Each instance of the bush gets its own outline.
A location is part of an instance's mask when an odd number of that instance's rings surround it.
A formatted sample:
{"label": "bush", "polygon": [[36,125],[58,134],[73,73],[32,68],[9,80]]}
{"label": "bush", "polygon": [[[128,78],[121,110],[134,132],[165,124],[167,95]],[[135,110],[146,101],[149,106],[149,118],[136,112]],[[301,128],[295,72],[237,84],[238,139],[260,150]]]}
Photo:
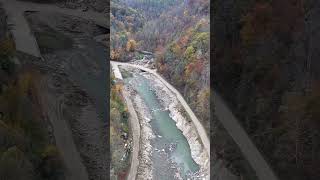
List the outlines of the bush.
{"label": "bush", "polygon": [[194,50],[193,46],[191,46],[187,47],[187,49],[185,51],[185,57],[189,60],[193,58],[195,52],[195,48]]}
{"label": "bush", "polygon": [[64,165],[61,158],[60,154],[56,146],[52,145],[48,145],[42,154],[42,161],[40,165],[41,176],[46,179],[51,180],[60,180],[65,179],[64,176]]}
{"label": "bush", "polygon": [[6,38],[2,41],[0,43],[0,57],[7,57],[13,55],[15,50],[15,46],[13,41],[12,39],[7,37],[8,38]]}
{"label": "bush", "polygon": [[127,44],[127,51],[131,52],[135,51],[137,44],[135,40],[132,39],[128,41]]}
{"label": "bush", "polygon": [[2,57],[0,60],[0,65],[1,69],[5,71],[8,75],[12,75],[13,74],[15,70],[15,66],[14,62],[11,61],[9,57]]}
{"label": "bush", "polygon": [[11,60],[11,58],[13,55],[15,51],[15,46],[13,40],[9,38],[5,38],[4,40],[0,42],[0,68],[2,69],[10,75],[13,74],[15,65],[14,64]]}
{"label": "bush", "polygon": [[34,174],[32,165],[29,161],[25,156],[23,152],[21,151],[16,147],[12,147],[2,154],[0,161],[0,179],[7,180],[31,180],[35,179],[35,175]]}

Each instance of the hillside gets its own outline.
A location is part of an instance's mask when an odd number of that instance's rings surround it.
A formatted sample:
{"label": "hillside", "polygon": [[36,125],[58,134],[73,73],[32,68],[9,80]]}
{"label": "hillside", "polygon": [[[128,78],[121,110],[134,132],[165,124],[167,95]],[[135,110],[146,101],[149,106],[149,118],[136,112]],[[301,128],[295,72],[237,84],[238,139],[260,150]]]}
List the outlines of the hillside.
{"label": "hillside", "polygon": [[115,81],[114,75],[111,75],[111,82],[110,105],[110,145],[111,159],[110,168],[111,166],[110,177],[112,179],[123,179],[127,176],[130,163],[131,154],[130,152],[131,148],[130,145],[132,144],[131,139],[132,135],[129,129],[128,116],[128,111],[120,92],[121,88],[123,88],[121,84]]}
{"label": "hillside", "polygon": [[204,108],[209,106],[209,73],[210,75],[209,60],[209,1],[205,0],[199,1],[168,1],[164,0],[162,3],[155,1],[111,1],[111,59],[115,60],[124,61],[132,60],[134,58],[141,58],[135,50],[139,49],[154,52],[156,57],[156,67],[163,76],[179,89],[190,105],[206,127],[209,128],[209,108]]}
{"label": "hillside", "polygon": [[217,91],[223,96],[251,138],[281,179],[302,180],[314,180],[319,179],[319,144],[319,98],[319,64],[317,60],[319,58],[317,40],[319,36],[315,29],[319,24],[319,14],[315,11],[320,5],[318,1],[296,0],[263,1],[251,0],[229,0],[225,1],[219,0],[214,3],[215,21],[214,37],[216,45],[214,67],[213,71],[214,75],[213,83]]}
{"label": "hillside", "polygon": [[144,22],[144,18],[138,10],[131,8],[127,6],[122,2],[116,1],[111,1],[111,5],[110,22],[111,27],[110,28],[112,36],[110,36],[110,47],[111,59],[114,60],[126,61],[134,57],[134,53],[130,53],[132,48],[133,50],[137,44],[134,40],[134,35],[138,30],[138,29],[142,27],[142,23]]}
{"label": "hillside", "polygon": [[22,67],[18,65],[15,60],[15,48],[13,40],[9,37],[4,11],[0,8],[0,80],[0,169],[0,179],[30,180],[37,179],[48,180],[53,179],[60,180],[65,179],[65,172],[64,165],[59,152],[56,147],[48,122],[42,115],[39,98],[38,87],[36,82],[40,80],[38,72],[28,67]]}

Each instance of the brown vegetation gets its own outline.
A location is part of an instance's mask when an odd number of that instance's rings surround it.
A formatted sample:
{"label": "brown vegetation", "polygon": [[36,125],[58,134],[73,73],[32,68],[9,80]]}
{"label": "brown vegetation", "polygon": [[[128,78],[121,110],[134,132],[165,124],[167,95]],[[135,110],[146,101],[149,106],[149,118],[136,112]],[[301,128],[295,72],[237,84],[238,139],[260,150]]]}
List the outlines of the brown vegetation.
{"label": "brown vegetation", "polygon": [[[249,1],[237,0],[232,7],[225,11],[228,1],[222,1],[216,2],[216,18],[220,20],[215,32],[216,52],[214,68],[214,77],[213,81],[217,89],[224,97],[258,148],[270,163],[281,179],[303,180],[315,180],[320,178],[319,157],[320,140],[317,119],[320,106],[316,102],[319,96],[317,88],[319,83],[319,75],[315,73],[319,66],[316,62],[318,56],[314,53],[317,42],[310,40],[317,37],[313,32],[308,30],[314,25],[317,17],[312,15],[309,8],[311,1],[305,0]],[[311,62],[313,68],[308,67]]]}

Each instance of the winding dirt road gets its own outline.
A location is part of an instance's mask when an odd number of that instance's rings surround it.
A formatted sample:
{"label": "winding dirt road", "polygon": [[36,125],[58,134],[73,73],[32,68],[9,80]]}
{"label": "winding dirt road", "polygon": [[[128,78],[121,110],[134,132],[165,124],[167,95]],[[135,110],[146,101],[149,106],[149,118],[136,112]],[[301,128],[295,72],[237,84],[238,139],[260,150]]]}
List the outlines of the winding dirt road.
{"label": "winding dirt road", "polygon": [[130,120],[133,134],[132,133],[133,139],[133,146],[131,162],[129,173],[127,179],[130,180],[136,179],[138,166],[139,164],[139,157],[140,137],[140,124],[135,110],[132,102],[130,98],[129,100],[129,95],[127,91],[124,88],[122,91],[122,94],[125,99],[130,115]]}
{"label": "winding dirt road", "polygon": [[[133,141],[133,145],[132,152],[130,169],[128,174],[127,179],[130,180],[136,179],[138,166],[139,166],[139,161],[140,133],[140,125],[138,117],[131,100],[129,97],[129,92],[126,91],[126,89],[122,89],[122,94],[125,99],[130,115],[130,122],[132,130]],[[113,63],[111,63],[111,67],[114,73],[116,78],[120,80],[123,80],[121,73],[117,64]]]}
{"label": "winding dirt road", "polygon": [[252,168],[256,173],[257,177],[261,180],[276,180],[278,179],[273,171],[251,140],[248,135],[245,131],[241,126],[239,122],[230,110],[225,104],[221,97],[217,93],[213,93],[215,112],[215,114],[224,127],[234,140],[237,144],[245,157],[250,164]]}

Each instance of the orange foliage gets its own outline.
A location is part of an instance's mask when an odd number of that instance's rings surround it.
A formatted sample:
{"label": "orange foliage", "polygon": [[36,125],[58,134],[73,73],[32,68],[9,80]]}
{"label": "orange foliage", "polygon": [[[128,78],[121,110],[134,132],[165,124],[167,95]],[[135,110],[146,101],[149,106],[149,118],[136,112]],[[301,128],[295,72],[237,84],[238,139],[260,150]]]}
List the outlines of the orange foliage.
{"label": "orange foliage", "polygon": [[257,2],[253,10],[246,15],[242,20],[244,24],[244,25],[241,31],[241,36],[243,40],[247,43],[251,43],[251,42],[256,40],[257,39],[266,37],[272,33],[272,8],[270,4],[268,3],[263,3],[259,2],[258,4]]}
{"label": "orange foliage", "polygon": [[187,65],[186,65],[185,69],[185,73],[187,77],[190,76],[190,75],[193,71],[195,67],[195,64],[192,62],[190,63]]}
{"label": "orange foliage", "polygon": [[121,92],[122,88],[123,88],[121,84],[116,84],[115,87],[115,91],[119,93]]}
{"label": "orange foliage", "polygon": [[162,73],[166,72],[167,70],[168,69],[166,64],[159,64],[159,72]]}
{"label": "orange foliage", "polygon": [[120,57],[120,52],[117,50],[112,50],[111,53],[111,59],[114,60],[118,60]]}
{"label": "orange foliage", "polygon": [[182,55],[183,51],[181,47],[180,48],[179,44],[176,43],[172,45],[174,46],[171,47],[172,52],[177,56],[178,56]]}
{"label": "orange foliage", "polygon": [[127,46],[125,47],[127,47],[127,51],[131,52],[135,51],[137,44],[135,40],[132,39],[127,42]]}
{"label": "orange foliage", "polygon": [[195,63],[194,66],[195,71],[200,74],[202,72],[204,65],[202,60],[198,59]]}
{"label": "orange foliage", "polygon": [[189,42],[190,36],[192,32],[190,30],[188,31],[187,32],[187,33],[179,39],[179,43],[182,47],[186,47],[188,42]]}

